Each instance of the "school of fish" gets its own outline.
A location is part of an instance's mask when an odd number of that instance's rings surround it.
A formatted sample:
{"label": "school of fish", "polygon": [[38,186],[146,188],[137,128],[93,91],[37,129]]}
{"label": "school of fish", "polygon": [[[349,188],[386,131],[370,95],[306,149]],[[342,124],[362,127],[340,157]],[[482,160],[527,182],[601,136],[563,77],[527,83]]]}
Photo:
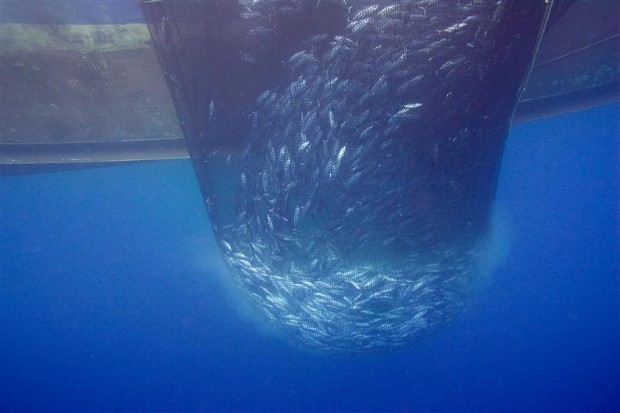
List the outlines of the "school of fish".
{"label": "school of fish", "polygon": [[[437,12],[445,3],[431,0],[357,2],[354,7],[340,0],[348,19],[345,31],[338,34],[319,33],[306,40],[284,61],[287,76],[279,86],[261,92],[248,114],[252,128],[244,150],[228,159],[235,174],[234,221],[218,223],[216,234],[227,262],[247,298],[264,314],[268,321],[294,342],[329,351],[358,352],[380,350],[406,345],[440,328],[464,310],[478,278],[478,244],[474,242],[455,242],[431,236],[435,230],[450,223],[435,222],[425,195],[434,189],[425,186],[425,171],[435,163],[434,146],[415,144],[417,135],[431,134],[426,120],[445,103],[458,99],[459,73],[485,69],[472,66],[471,54],[485,47],[487,28],[493,21],[503,2],[451,1],[449,18]],[[269,17],[277,7],[301,7],[297,1],[239,0],[250,28],[245,36],[260,36],[270,32]],[[466,138],[471,131],[463,129],[453,136],[441,137],[447,142]]]}

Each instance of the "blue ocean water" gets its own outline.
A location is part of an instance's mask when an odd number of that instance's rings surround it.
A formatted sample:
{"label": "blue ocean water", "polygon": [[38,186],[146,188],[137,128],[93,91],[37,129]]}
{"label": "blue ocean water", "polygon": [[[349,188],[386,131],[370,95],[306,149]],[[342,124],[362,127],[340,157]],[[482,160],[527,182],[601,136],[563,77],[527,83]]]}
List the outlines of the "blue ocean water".
{"label": "blue ocean water", "polygon": [[0,183],[0,411],[557,411],[620,411],[619,175],[620,105],[611,106],[514,126],[506,146],[496,201],[507,231],[510,248],[504,262],[482,288],[471,308],[450,326],[411,347],[393,353],[347,356],[307,352],[259,330],[250,319],[239,316],[233,296],[219,281],[222,264],[189,160],[143,163],[69,172],[1,177]]}

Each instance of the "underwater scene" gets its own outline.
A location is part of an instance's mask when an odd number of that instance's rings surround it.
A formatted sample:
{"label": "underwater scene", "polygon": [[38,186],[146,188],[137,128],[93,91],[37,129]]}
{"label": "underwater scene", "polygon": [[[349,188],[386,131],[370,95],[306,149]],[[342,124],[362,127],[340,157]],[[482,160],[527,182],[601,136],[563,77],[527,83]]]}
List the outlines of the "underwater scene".
{"label": "underwater scene", "polygon": [[0,411],[364,412],[614,412],[620,410],[620,81],[620,2],[577,0],[273,0],[155,1],[1,0],[0,9]]}
{"label": "underwater scene", "polygon": [[416,343],[392,352],[346,355],[302,349],[260,326],[237,292],[225,284],[226,266],[216,244],[189,160],[153,162],[68,172],[3,177],[0,183],[1,288],[0,397],[2,411],[617,411],[620,404],[618,391],[620,350],[618,263],[618,138],[620,106],[613,105],[514,126],[508,139],[498,185],[496,208],[501,227],[500,263],[484,281],[466,311],[442,329]]}

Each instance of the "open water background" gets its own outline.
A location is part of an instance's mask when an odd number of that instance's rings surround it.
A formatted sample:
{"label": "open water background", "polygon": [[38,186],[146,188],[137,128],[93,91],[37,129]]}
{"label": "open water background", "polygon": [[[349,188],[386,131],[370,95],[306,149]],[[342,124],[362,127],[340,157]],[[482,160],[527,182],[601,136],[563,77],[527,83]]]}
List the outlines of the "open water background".
{"label": "open water background", "polygon": [[250,319],[238,315],[233,295],[221,284],[222,264],[189,160],[165,161],[68,172],[0,177],[0,411],[565,411],[618,411],[620,407],[619,177],[620,105],[611,106],[514,126],[505,150],[497,199],[511,249],[501,266],[481,290],[472,307],[446,329],[404,350],[383,354],[339,356],[304,351],[260,330]]}

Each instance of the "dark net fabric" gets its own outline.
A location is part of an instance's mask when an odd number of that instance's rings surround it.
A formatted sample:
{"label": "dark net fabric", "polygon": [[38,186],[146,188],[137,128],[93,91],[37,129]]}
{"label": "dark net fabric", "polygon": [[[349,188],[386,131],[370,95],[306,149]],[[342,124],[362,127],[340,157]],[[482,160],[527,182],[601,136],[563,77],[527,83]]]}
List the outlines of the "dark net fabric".
{"label": "dark net fabric", "polygon": [[491,213],[503,143],[548,10],[545,1],[347,1],[241,0],[237,2],[163,2],[143,4],[185,132],[221,250],[245,297],[280,331],[294,341],[322,349],[344,351],[369,351],[405,345],[438,329],[462,312],[484,271]]}

